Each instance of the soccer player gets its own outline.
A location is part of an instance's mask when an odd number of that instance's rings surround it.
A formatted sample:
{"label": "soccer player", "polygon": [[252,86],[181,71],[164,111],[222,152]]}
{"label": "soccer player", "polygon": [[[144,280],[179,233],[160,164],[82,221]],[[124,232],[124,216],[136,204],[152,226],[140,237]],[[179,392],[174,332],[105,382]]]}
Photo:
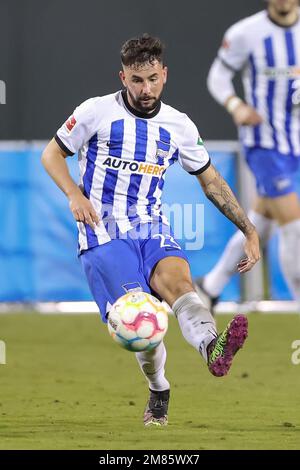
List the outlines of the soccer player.
{"label": "soccer player", "polygon": [[[141,37],[126,41],[121,50],[122,69],[119,74],[124,89],[109,95],[89,99],[76,108],[73,114],[61,127],[43,152],[42,161],[49,174],[69,199],[71,212],[78,223],[80,257],[92,293],[101,313],[102,320],[106,323],[111,304],[128,291],[137,289],[153,293],[172,307],[184,337],[203,356],[212,375],[221,376],[227,374],[234,356],[247,337],[247,318],[238,314],[219,336],[216,332],[214,319],[195,292],[186,256],[174,238],[168,222],[161,212],[161,196],[167,167],[178,161],[184,170],[197,177],[206,195],[246,236],[245,251],[248,257],[244,269],[250,269],[259,258],[259,244],[256,230],[240,207],[231,190],[212,164],[195,125],[186,115],[163,103],[160,98],[167,79],[167,69],[163,61],[163,47],[160,40],[145,34]],[[165,376],[166,349],[162,343],[153,351],[136,353],[137,360],[149,384],[150,396],[144,416],[144,424],[166,425],[170,385]],[[80,172],[80,186],[76,185],[70,176],[65,160],[66,155],[78,154]]]}
{"label": "soccer player", "polygon": [[[267,9],[235,23],[225,34],[221,47],[208,75],[208,87],[213,97],[226,108],[239,128],[241,141],[243,145],[247,162],[256,180],[257,196],[248,217],[256,227],[262,246],[269,239],[273,220],[279,225],[279,255],[281,267],[293,297],[300,302],[300,207],[295,188],[295,173],[299,167],[300,145],[300,27],[298,0],[268,0]],[[236,271],[236,267],[243,255],[243,233],[237,232],[229,241],[223,254],[212,270],[201,279],[195,280],[200,293],[208,295],[208,304],[212,307],[230,278]],[[236,95],[232,82],[234,76],[237,71],[242,71],[245,101]],[[239,272],[244,273],[243,265],[239,266]]]}

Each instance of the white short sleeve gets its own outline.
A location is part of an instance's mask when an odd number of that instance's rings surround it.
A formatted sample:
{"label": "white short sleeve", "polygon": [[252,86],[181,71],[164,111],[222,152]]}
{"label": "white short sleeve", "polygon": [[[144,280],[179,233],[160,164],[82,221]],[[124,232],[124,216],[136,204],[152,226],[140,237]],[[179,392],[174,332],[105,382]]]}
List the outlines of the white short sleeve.
{"label": "white short sleeve", "polygon": [[210,158],[206,150],[202,140],[196,127],[194,123],[186,116],[186,124],[183,133],[181,142],[179,144],[179,155],[178,160],[181,165],[185,170],[191,174],[195,175],[199,174],[209,167],[210,163]]}
{"label": "white short sleeve", "polygon": [[225,33],[222,44],[218,52],[218,56],[221,61],[227,66],[235,71],[239,71],[244,65],[249,55],[249,48],[247,47],[247,43],[244,24],[242,21],[230,27]]}
{"label": "white short sleeve", "polygon": [[69,155],[74,155],[91,137],[95,132],[95,128],[94,124],[95,120],[95,110],[93,98],[91,98],[79,105],[74,111],[74,112],[58,130],[56,134],[55,139],[61,148]]}

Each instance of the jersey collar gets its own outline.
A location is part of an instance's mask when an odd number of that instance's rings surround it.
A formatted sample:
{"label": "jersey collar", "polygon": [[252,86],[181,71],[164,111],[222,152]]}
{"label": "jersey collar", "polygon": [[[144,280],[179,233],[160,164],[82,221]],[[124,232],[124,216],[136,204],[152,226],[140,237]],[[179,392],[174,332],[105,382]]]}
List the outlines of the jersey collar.
{"label": "jersey collar", "polygon": [[152,118],[158,114],[161,108],[161,102],[160,100],[156,108],[150,113],[146,113],[139,111],[132,107],[128,101],[126,88],[124,91],[123,89],[121,93],[126,108],[134,115],[140,118],[148,119]]}

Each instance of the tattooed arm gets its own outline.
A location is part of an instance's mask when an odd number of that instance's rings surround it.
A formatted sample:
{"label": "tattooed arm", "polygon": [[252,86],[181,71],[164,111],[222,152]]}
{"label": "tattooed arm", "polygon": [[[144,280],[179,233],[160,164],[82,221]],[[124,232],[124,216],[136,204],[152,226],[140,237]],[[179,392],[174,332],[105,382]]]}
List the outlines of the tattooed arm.
{"label": "tattooed arm", "polygon": [[250,221],[241,207],[227,183],[211,164],[209,168],[197,176],[204,192],[209,200],[230,220],[243,232],[246,238],[245,245],[245,251],[247,258],[239,263],[238,270],[242,273],[250,270],[260,257],[258,236],[255,227]]}

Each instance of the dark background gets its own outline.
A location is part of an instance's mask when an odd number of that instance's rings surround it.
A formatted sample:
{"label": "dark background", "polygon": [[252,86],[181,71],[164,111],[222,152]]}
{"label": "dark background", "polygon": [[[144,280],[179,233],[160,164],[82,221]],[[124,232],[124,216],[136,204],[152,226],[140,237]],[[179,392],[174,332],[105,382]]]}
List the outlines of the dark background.
{"label": "dark background", "polygon": [[214,102],[207,92],[206,78],[209,67],[216,54],[226,28],[236,21],[265,7],[263,0],[143,0],[84,0],[0,0],[0,80],[5,80],[7,90],[6,105],[0,105],[0,139],[49,139],[60,125],[78,104],[89,97],[111,93],[120,88],[118,73],[120,67],[119,52],[121,44],[128,38],[146,32],[161,37],[167,46],[166,63],[169,68],[169,79],[164,95],[164,101],[185,112],[196,122],[204,139],[232,139],[236,137],[235,128],[223,109]]}

